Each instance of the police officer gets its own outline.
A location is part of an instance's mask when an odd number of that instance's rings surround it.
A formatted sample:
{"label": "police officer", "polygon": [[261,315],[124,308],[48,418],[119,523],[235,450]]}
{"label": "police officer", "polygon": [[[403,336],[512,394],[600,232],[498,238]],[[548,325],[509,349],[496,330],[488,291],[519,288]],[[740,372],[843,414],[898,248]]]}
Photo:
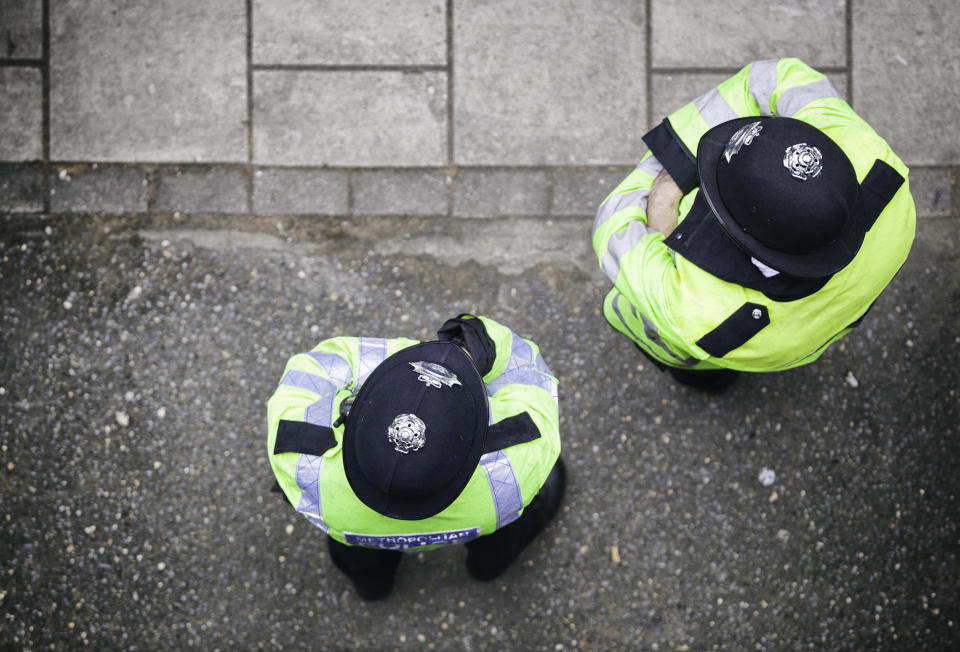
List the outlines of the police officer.
{"label": "police officer", "polygon": [[838,95],[825,76],[796,59],[754,61],[721,85],[671,114],[643,138],[651,150],[600,206],[593,229],[593,246],[603,271],[615,285],[604,300],[604,317],[661,368],[667,368],[678,381],[719,392],[735,379],[738,371],[768,372],[810,363],[859,322],[905,260],[915,233],[915,209],[907,180],[908,169],[883,140]]}
{"label": "police officer", "polygon": [[326,533],[331,559],[353,582],[360,596],[368,600],[382,599],[392,590],[394,574],[404,551],[426,550],[449,544],[466,543],[468,572],[480,581],[498,577],[556,514],[565,489],[565,471],[560,454],[557,381],[534,345],[490,318],[462,315],[443,324],[436,341],[423,343],[405,338],[384,339],[344,337],[328,339],[289,360],[278,388],[268,402],[268,454],[278,485],[296,510]]}

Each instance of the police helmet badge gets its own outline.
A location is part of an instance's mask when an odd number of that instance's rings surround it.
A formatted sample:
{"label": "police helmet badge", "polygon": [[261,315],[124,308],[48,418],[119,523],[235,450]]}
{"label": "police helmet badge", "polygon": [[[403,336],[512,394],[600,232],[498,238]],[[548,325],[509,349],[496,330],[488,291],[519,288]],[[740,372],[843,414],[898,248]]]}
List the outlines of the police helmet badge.
{"label": "police helmet badge", "polygon": [[724,150],[723,155],[727,163],[730,163],[732,158],[737,154],[744,145],[750,145],[756,137],[758,137],[763,127],[760,120],[746,125],[737,130],[729,140]]}
{"label": "police helmet badge", "polygon": [[426,424],[414,414],[399,414],[394,419],[387,431],[388,440],[397,452],[404,454],[417,451],[423,447],[425,443]]}
{"label": "police helmet badge", "polygon": [[437,363],[421,361],[409,363],[415,372],[419,374],[417,379],[430,387],[439,388],[443,386],[449,387],[462,384],[455,374],[445,367]]}
{"label": "police helmet badge", "polygon": [[790,171],[792,176],[804,182],[809,178],[818,176],[822,170],[822,153],[817,147],[811,146],[804,142],[792,145],[785,150],[783,165]]}

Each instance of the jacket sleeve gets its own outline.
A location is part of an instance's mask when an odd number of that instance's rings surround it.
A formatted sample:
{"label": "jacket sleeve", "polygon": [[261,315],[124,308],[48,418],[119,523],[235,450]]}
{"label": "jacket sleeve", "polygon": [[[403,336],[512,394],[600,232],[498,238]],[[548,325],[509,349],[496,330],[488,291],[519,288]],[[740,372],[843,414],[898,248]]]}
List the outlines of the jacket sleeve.
{"label": "jacket sleeve", "polygon": [[616,284],[620,259],[625,253],[639,244],[646,237],[663,239],[662,235],[647,226],[646,210],[651,187],[655,179],[663,168],[659,160],[649,151],[643,158],[637,168],[614,189],[601,205],[595,217],[592,234],[593,248],[604,274]]}
{"label": "jacket sleeve", "polygon": [[389,355],[416,342],[405,338],[386,339],[378,338],[338,337],[322,341],[309,352],[296,354],[287,362],[278,387],[267,402],[267,445],[269,458],[278,482],[290,501],[295,504],[301,490],[296,483],[297,455],[289,455],[277,450],[277,435],[282,422],[310,424],[300,430],[326,431],[335,436],[330,455],[338,450],[342,436],[342,426],[334,426],[342,401],[355,393],[377,365]]}
{"label": "jacket sleeve", "polygon": [[[560,454],[558,381],[542,357],[538,346],[530,340],[520,337],[507,327],[487,317],[480,316],[475,318],[481,322],[496,350],[492,369],[483,377],[490,407],[491,423],[495,424],[526,412],[540,436],[536,440],[517,446],[533,447],[538,451],[536,455],[514,455],[514,448],[507,448],[505,454],[515,460],[514,469],[523,486],[542,486]],[[534,495],[524,495],[524,505],[532,499]],[[490,456],[503,455],[503,451],[487,453]]]}
{"label": "jacket sleeve", "polygon": [[822,74],[796,58],[759,60],[750,63],[733,76],[671,114],[645,136],[644,140],[685,193],[697,186],[696,156],[699,140],[709,129],[733,119],[751,116],[768,116],[791,117],[804,108],[812,104],[826,108],[837,103],[847,106],[828,79]]}

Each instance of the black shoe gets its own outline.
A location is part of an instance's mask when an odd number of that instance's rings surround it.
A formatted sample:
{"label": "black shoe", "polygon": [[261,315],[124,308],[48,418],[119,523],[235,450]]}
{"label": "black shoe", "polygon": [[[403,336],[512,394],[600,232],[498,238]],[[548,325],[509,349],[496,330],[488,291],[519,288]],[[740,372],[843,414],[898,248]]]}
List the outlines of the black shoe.
{"label": "black shoe", "polygon": [[359,596],[366,601],[376,601],[384,599],[392,592],[393,586],[393,576],[372,575],[357,574],[349,576]]}
{"label": "black shoe", "polygon": [[677,382],[696,388],[711,394],[720,394],[735,382],[740,375],[739,371],[727,369],[693,370],[668,367],[669,372]]}
{"label": "black shoe", "polygon": [[566,471],[563,459],[559,458],[538,493],[526,508],[519,519],[496,531],[466,544],[468,554],[466,562],[467,570],[472,577],[481,581],[490,581],[501,575],[516,559],[530,542],[534,540],[544,528],[556,515],[562,502],[566,484]]}

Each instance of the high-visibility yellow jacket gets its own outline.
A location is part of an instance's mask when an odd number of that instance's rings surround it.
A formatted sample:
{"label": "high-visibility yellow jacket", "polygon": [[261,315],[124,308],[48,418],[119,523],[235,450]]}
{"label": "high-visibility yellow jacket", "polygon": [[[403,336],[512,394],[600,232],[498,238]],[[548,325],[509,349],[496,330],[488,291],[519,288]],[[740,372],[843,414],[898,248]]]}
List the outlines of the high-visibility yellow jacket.
{"label": "high-visibility yellow jacket", "polygon": [[[279,386],[267,403],[267,446],[271,466],[280,486],[290,503],[311,522],[339,542],[366,547],[411,550],[429,549],[441,545],[465,542],[492,532],[516,519],[539,491],[558,458],[560,450],[557,381],[539,353],[538,346],[490,318],[464,315],[464,319],[479,319],[495,351],[480,370],[486,390],[491,425],[485,450],[465,489],[452,504],[434,516],[420,520],[392,519],[371,509],[354,494],[345,475],[341,449],[344,425],[337,423],[343,401],[355,395],[376,366],[392,354],[419,342],[405,338],[338,337],[321,341],[312,351],[293,356],[287,364]],[[496,426],[525,412],[535,429],[519,436],[513,428],[506,446],[497,449]],[[312,440],[298,442],[297,451],[277,439],[281,421],[307,423]],[[481,357],[471,350],[475,360]]]}
{"label": "high-visibility yellow jacket", "polygon": [[[861,319],[904,262],[915,235],[915,208],[907,180],[908,170],[883,139],[840,98],[828,79],[796,58],[753,62],[714,89],[676,111],[643,138],[651,149],[632,173],[606,199],[599,208],[593,228],[593,246],[602,270],[614,284],[604,303],[604,315],[610,323],[658,361],[671,366],[699,369],[724,368],[758,372],[780,370],[812,362]],[[715,219],[701,210],[706,202],[697,202],[698,184],[695,155],[700,138],[711,128],[728,120],[756,115],[774,115],[802,120],[820,129],[843,149],[855,169],[862,196],[867,197],[877,216],[854,260],[828,279],[796,279],[781,274],[768,278],[719,229]],[[683,191],[678,228],[668,237],[647,227],[645,209],[653,180],[665,167]]]}

